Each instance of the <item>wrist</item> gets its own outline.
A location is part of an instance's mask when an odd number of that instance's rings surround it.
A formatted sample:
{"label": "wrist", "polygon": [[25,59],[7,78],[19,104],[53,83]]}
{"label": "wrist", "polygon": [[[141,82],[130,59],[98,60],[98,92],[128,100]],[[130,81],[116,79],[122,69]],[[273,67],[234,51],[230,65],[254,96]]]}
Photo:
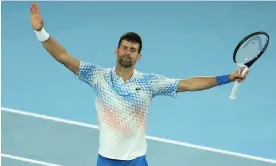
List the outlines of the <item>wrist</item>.
{"label": "wrist", "polygon": [[230,76],[228,73],[227,75],[223,75],[219,76],[216,77],[217,84],[218,86],[232,82],[231,81]]}
{"label": "wrist", "polygon": [[50,37],[48,32],[43,28],[39,31],[34,30],[35,33],[38,40],[42,42],[43,42],[49,39],[49,37]]}
{"label": "wrist", "polygon": [[229,80],[232,82],[236,80],[235,77],[230,74],[229,75]]}

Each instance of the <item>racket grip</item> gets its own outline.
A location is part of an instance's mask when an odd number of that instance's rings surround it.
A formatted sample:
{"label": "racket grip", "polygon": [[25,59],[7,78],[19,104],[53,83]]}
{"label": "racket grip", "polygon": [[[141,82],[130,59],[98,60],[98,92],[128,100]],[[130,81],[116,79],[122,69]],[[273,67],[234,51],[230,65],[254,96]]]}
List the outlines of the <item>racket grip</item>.
{"label": "racket grip", "polygon": [[[240,84],[240,83],[236,81],[232,89],[231,93],[229,97],[229,99],[234,100],[232,99],[236,99],[237,94]],[[242,76],[246,73],[249,68],[247,67],[243,70],[242,75]]]}
{"label": "racket grip", "polygon": [[229,97],[231,100],[236,99],[237,93],[237,92],[239,88],[240,83],[236,82],[235,83],[232,89],[231,93]]}

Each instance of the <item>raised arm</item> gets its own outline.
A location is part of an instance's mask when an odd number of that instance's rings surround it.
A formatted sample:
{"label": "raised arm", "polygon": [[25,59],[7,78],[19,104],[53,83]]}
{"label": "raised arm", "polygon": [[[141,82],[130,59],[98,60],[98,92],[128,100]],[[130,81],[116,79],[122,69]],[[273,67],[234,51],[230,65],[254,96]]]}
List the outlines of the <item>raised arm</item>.
{"label": "raised arm", "polygon": [[178,87],[177,92],[194,91],[199,91],[209,89],[214,87],[217,86],[229,83],[237,80],[239,82],[243,82],[246,77],[248,73],[247,71],[243,77],[240,73],[244,70],[242,68],[240,72],[237,70],[232,73],[228,75],[217,76],[207,77],[194,77],[186,79],[180,80],[179,83]]}
{"label": "raised arm", "polygon": [[49,36],[49,35],[43,27],[44,25],[42,18],[40,14],[39,8],[37,4],[32,4],[30,9],[31,15],[31,23],[34,30],[38,38],[42,44],[43,46],[48,52],[51,56],[70,70],[75,74],[77,75],[79,71],[80,61],[74,57],[59,43],[54,38]]}

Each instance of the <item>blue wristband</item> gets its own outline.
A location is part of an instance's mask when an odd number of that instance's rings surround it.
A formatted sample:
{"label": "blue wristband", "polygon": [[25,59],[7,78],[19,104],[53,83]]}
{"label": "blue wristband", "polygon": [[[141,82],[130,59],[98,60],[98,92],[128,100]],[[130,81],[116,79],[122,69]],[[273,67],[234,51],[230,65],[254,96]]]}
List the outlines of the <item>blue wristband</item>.
{"label": "blue wristband", "polygon": [[231,82],[229,79],[229,75],[221,75],[223,76],[218,76],[216,77],[217,83],[217,85],[221,85],[226,84]]}

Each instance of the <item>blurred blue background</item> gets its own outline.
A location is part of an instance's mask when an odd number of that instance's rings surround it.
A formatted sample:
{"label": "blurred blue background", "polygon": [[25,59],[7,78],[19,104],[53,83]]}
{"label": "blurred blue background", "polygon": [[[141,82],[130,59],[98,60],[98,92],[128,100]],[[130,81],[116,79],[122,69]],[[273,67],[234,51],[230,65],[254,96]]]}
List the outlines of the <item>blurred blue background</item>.
{"label": "blurred blue background", "polygon": [[[74,56],[81,60],[109,68],[115,64],[114,50],[121,35],[126,32],[133,31],[141,35],[143,42],[142,58],[137,67],[138,71],[161,74],[173,78],[188,78],[194,76],[213,76],[225,74],[234,71],[236,67],[232,60],[232,54],[235,47],[242,38],[252,32],[262,30],[270,34],[271,39],[269,47],[262,58],[253,66],[247,79],[241,86],[236,100],[229,100],[229,96],[233,83],[204,91],[181,93],[177,99],[165,97],[159,97],[155,99],[150,107],[147,135],[159,137],[196,144],[268,158],[276,159],[276,101],[275,56],[276,49],[274,37],[276,33],[275,14],[276,2],[38,2],[47,31],[57,40]],[[97,119],[94,104],[94,95],[92,89],[86,84],[76,79],[73,74],[63,66],[55,61],[43,48],[37,40],[30,24],[30,16],[29,9],[32,2],[2,2],[2,107],[13,108],[97,125]]]}

